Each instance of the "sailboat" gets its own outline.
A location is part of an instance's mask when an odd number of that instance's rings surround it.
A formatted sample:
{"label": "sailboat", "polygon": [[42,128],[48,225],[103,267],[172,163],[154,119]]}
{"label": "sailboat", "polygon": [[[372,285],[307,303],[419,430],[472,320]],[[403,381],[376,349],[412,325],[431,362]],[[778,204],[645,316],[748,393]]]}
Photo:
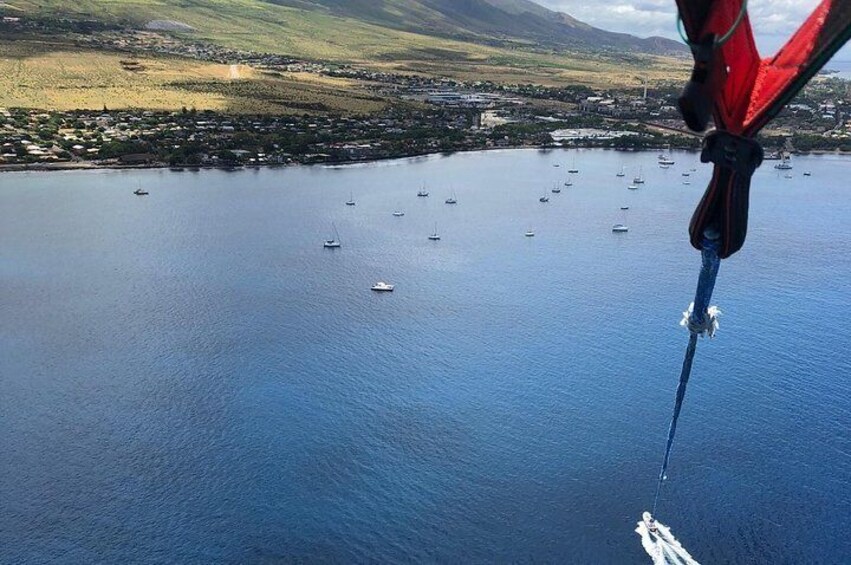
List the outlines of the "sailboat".
{"label": "sailboat", "polygon": [[350,192],[350,198],[345,204],[348,206],[355,206],[356,204],[356,203],[353,198],[353,194],[354,193]]}
{"label": "sailboat", "polygon": [[623,165],[621,169],[616,175],[618,177],[624,177],[625,175],[625,168]]}
{"label": "sailboat", "polygon": [[783,170],[790,170],[793,168],[791,164],[789,154],[784,152],[781,156],[781,162],[775,165],[774,169]]}
{"label": "sailboat", "polygon": [[576,159],[575,155],[574,155],[572,167],[569,170],[568,168],[568,173],[578,173],[579,171],[577,167],[576,166]]}
{"label": "sailboat", "polygon": [[564,184],[565,187],[571,187],[573,184],[572,180],[569,177],[568,180],[565,181]]}
{"label": "sailboat", "polygon": [[617,223],[613,225],[612,230],[613,233],[625,233],[630,230],[626,224],[626,219],[628,207],[621,207],[621,210],[623,210],[624,222],[622,223]]}
{"label": "sailboat", "polygon": [[645,182],[642,175],[642,169],[640,166],[638,176],[636,176],[633,180],[633,184],[642,184]]}
{"label": "sailboat", "polygon": [[553,187],[551,190],[552,193],[556,193],[557,194],[561,192],[561,188],[556,184],[555,183]]}
{"label": "sailboat", "polygon": [[535,232],[531,229],[529,229],[524,233],[525,237],[533,237],[535,236]]}
{"label": "sailboat", "polygon": [[670,143],[667,146],[667,152],[661,153],[658,157],[658,161],[661,166],[667,166],[675,164],[675,161],[671,158],[670,151]]}
{"label": "sailboat", "polygon": [[453,189],[451,197],[446,199],[445,202],[447,204],[457,204],[457,200],[456,195],[454,190]]}
{"label": "sailboat", "polygon": [[437,241],[441,239],[441,238],[437,230],[437,225],[435,222],[434,232],[430,235],[428,237],[429,240],[433,241]]}
{"label": "sailboat", "polygon": [[338,232],[336,226],[332,222],[332,226],[334,234],[332,238],[324,240],[323,248],[340,248],[341,244]]}
{"label": "sailboat", "polygon": [[429,192],[427,191],[426,190],[424,184],[423,186],[417,193],[417,197],[427,197],[429,196]]}

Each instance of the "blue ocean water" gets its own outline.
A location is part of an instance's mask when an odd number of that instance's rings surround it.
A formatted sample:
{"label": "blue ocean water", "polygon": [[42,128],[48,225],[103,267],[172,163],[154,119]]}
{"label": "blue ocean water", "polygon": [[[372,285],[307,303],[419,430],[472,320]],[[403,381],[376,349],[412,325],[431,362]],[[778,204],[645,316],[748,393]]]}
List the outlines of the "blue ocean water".
{"label": "blue ocean water", "polygon": [[[0,563],[544,562],[647,563],[633,525],[650,508],[687,334],[677,323],[692,297],[700,258],[687,244],[686,224],[710,174],[694,154],[676,153],[676,166],[661,171],[653,153],[577,151],[575,184],[542,205],[537,197],[565,180],[574,152],[525,150],[462,154],[339,168],[318,167],[230,172],[110,171],[0,174]],[[658,514],[697,559],[706,563],[846,563],[851,561],[851,367],[848,355],[851,260],[850,160],[837,157],[796,157],[793,179],[785,179],[767,163],[755,175],[749,240],[741,253],[722,263],[715,300],[724,313],[717,339],[701,341]],[[334,223],[344,244],[338,251],[321,248]],[[377,279],[397,284],[392,295],[369,292]],[[638,191],[625,188],[640,166],[648,182]],[[624,221],[631,232],[613,235],[611,224]],[[130,194],[140,183],[152,193],[143,199]],[[437,222],[441,242],[426,240]],[[414,196],[423,181],[432,197]],[[689,187],[680,174],[695,166]],[[454,188],[459,204],[442,203]],[[344,206],[351,190],[358,206]]]}

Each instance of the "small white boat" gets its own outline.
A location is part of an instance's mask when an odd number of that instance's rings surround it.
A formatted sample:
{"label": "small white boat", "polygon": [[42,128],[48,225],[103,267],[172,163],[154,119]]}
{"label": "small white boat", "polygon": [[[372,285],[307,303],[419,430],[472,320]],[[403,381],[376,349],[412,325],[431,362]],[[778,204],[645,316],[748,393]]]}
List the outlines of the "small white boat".
{"label": "small white boat", "polygon": [[620,209],[623,210],[628,210],[630,209],[629,206],[621,206]]}
{"label": "small white boat", "polygon": [[563,183],[565,187],[569,187],[573,186],[573,184],[571,180],[569,179]]}
{"label": "small white boat", "polygon": [[576,158],[574,155],[572,167],[568,169],[568,173],[579,173],[579,169],[576,166]]}
{"label": "small white boat", "polygon": [[687,180],[682,182],[683,185],[690,185],[691,183],[691,182]]}
{"label": "small white boat", "polygon": [[649,512],[644,512],[642,515],[642,520],[644,524],[647,528],[650,533],[656,534],[658,530],[655,520]]}
{"label": "small white boat", "polygon": [[624,177],[625,175],[625,168],[622,166],[621,170],[615,175],[618,177]]}
{"label": "small white boat", "polygon": [[633,182],[633,184],[642,184],[645,182],[643,178],[642,172],[642,168],[640,167],[638,176],[634,177]]}
{"label": "small white boat", "polygon": [[532,230],[530,229],[525,232],[525,237],[533,237],[535,236],[535,232]]}
{"label": "small white boat", "polygon": [[544,203],[550,202],[549,201],[549,197],[545,195],[539,198],[539,202]]}
{"label": "small white boat", "polygon": [[556,193],[557,194],[561,192],[561,188],[556,185],[555,184],[551,190],[552,193]]}
{"label": "small white boat", "polygon": [[803,176],[807,176],[807,177],[811,176],[811,172],[809,171],[807,171],[803,173]]}
{"label": "small white boat", "polygon": [[405,215],[405,214],[403,211],[397,210],[393,212],[393,216],[396,217],[401,217]]}
{"label": "small white boat", "polygon": [[350,198],[345,204],[348,206],[355,206],[356,204],[356,203],[353,198],[353,195],[350,191]]}
{"label": "small white boat", "polygon": [[689,177],[690,176],[690,172],[681,172],[682,176],[687,177]]}
{"label": "small white boat", "polygon": [[456,195],[454,189],[451,196],[445,200],[446,205],[447,204],[457,204],[457,200]]}
{"label": "small white boat", "polygon": [[774,168],[780,170],[791,170],[793,167],[791,163],[789,154],[784,152],[781,156],[781,162],[775,165]]}
{"label": "small white boat", "polygon": [[627,188],[631,190],[636,190],[640,187],[636,184],[629,184]]}
{"label": "small white boat", "polygon": [[437,225],[435,222],[435,225],[434,232],[430,235],[428,237],[429,240],[434,241],[439,241],[441,238],[437,230]]}
{"label": "small white boat", "polygon": [[658,155],[658,161],[660,165],[672,165],[676,163],[672,158],[670,154],[670,144],[668,144],[665,152]]}
{"label": "small white boat", "polygon": [[429,197],[429,192],[427,191],[426,190],[424,186],[417,192],[417,197]]}
{"label": "small white boat", "polygon": [[341,248],[341,242],[336,227],[332,222],[332,226],[334,234],[331,238],[325,240],[323,244],[324,248]]}
{"label": "small white boat", "polygon": [[380,281],[371,287],[371,291],[384,292],[393,292],[395,285]]}
{"label": "small white boat", "polygon": [[792,175],[787,173],[787,174],[784,175],[784,178],[789,179],[793,178],[793,176]]}
{"label": "small white boat", "polygon": [[623,233],[628,232],[628,227],[623,224],[614,224],[612,228],[612,232],[615,233]]}

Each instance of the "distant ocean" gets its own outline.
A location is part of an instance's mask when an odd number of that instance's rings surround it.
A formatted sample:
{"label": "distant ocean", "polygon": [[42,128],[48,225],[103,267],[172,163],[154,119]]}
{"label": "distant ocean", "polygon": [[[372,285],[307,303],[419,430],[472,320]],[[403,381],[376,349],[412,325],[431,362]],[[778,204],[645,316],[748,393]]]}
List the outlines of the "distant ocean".
{"label": "distant ocean", "polygon": [[[0,186],[0,563],[400,563],[650,563],[633,528],[652,500],[687,334],[677,325],[693,294],[700,257],[687,243],[686,224],[710,174],[696,154],[675,153],[676,166],[662,171],[653,152],[517,150],[412,159],[341,168],[309,167],[222,172],[114,171],[1,174]],[[851,563],[851,362],[848,354],[851,301],[851,160],[834,156],[795,157],[789,180],[766,162],[754,177],[750,235],[743,252],[722,263],[715,300],[723,312],[718,337],[700,342],[658,516],[702,563]],[[394,293],[369,292],[378,279],[397,284]],[[648,182],[635,192],[625,187],[640,170]],[[336,227],[342,248],[322,249]],[[574,156],[580,173],[564,188]],[[611,233],[616,222],[628,224],[629,234]],[[441,242],[426,239],[437,225]],[[140,183],[151,196],[131,194]],[[431,196],[416,198],[424,182]],[[459,204],[443,204],[454,190]]]}
{"label": "distant ocean", "polygon": [[832,60],[826,64],[824,68],[826,69],[839,71],[838,73],[829,75],[830,76],[847,80],[851,80],[851,61]]}

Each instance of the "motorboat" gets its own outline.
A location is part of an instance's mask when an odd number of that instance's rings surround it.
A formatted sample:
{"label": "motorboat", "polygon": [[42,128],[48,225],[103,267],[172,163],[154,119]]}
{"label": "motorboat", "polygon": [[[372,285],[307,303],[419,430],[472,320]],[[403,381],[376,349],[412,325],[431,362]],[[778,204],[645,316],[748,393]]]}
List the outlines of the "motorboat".
{"label": "motorboat", "polygon": [[628,206],[622,206],[621,205],[620,210],[628,210],[631,208]]}
{"label": "motorboat", "polygon": [[535,236],[535,232],[532,230],[530,229],[525,232],[525,237],[533,237]]}
{"label": "motorboat", "polygon": [[636,184],[629,184],[627,188],[631,190],[636,190],[640,187]]}
{"label": "motorboat", "polygon": [[811,176],[811,172],[809,171],[807,171],[803,173],[803,176],[807,176],[807,177]]}
{"label": "motorboat", "polygon": [[401,217],[405,215],[405,214],[403,211],[397,210],[393,212],[393,216],[396,217]]}
{"label": "motorboat", "polygon": [[545,195],[539,198],[539,202],[544,203],[550,202],[549,201],[549,197]]}
{"label": "motorboat", "polygon": [[658,530],[655,520],[649,512],[644,512],[642,515],[642,520],[645,526],[647,527],[648,531],[654,534],[657,534]]}
{"label": "motorboat", "polygon": [[773,168],[780,170],[791,170],[793,167],[791,163],[789,155],[786,153],[781,154],[781,159],[780,163],[776,164]]}
{"label": "motorboat", "polygon": [[134,190],[133,194],[139,196],[144,196],[149,195],[149,192],[141,188],[137,188],[139,189]]}
{"label": "motorboat", "polygon": [[551,190],[552,193],[556,193],[557,194],[561,192],[561,188],[556,185]]}
{"label": "motorboat", "polygon": [[629,231],[628,227],[626,225],[618,223],[613,225],[612,230],[613,233],[625,233]]}
{"label": "motorboat", "polygon": [[375,283],[371,288],[372,291],[383,292],[392,292],[396,286],[394,284],[390,284],[382,281]]}

